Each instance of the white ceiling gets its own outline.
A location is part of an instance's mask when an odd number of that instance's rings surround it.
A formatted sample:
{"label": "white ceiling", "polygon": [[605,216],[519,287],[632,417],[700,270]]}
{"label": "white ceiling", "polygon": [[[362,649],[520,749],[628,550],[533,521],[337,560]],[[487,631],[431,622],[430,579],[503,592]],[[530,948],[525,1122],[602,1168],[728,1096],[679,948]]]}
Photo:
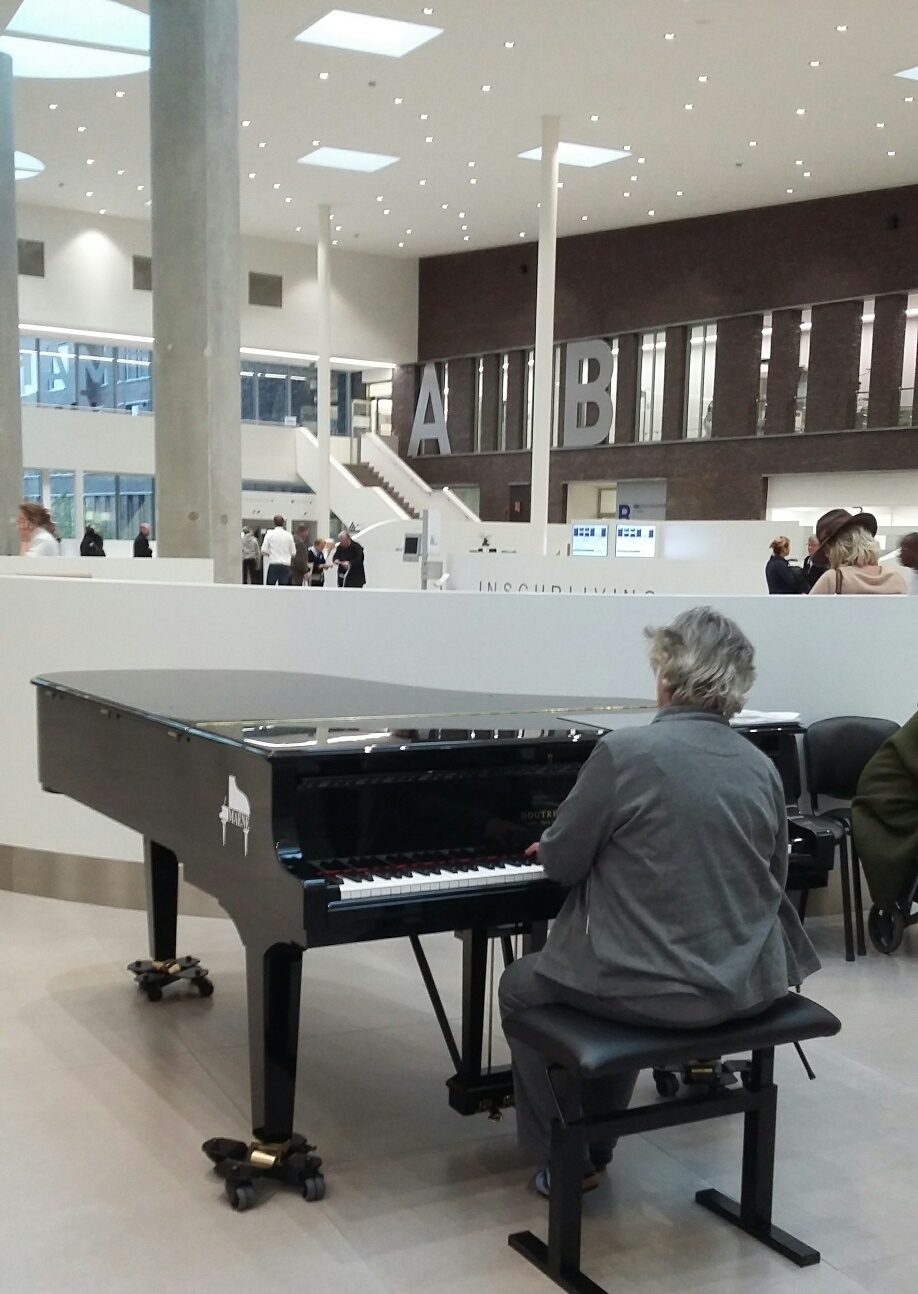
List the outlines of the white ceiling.
{"label": "white ceiling", "polygon": [[[516,155],[539,144],[541,115],[559,113],[564,140],[632,150],[632,157],[590,170],[561,167],[560,233],[571,234],[918,182],[918,84],[893,75],[918,63],[918,25],[914,0],[486,0],[432,0],[433,16],[423,15],[423,0],[349,0],[354,10],[440,25],[445,34],[399,60],[295,44],[294,36],[342,0],[242,0],[242,80],[240,125],[243,228],[247,233],[286,240],[315,240],[317,204],[332,204],[339,247],[408,257],[466,250],[536,238],[539,166]],[[17,82],[17,146],[46,162],[43,175],[19,184],[20,200],[134,218],[149,216],[147,77],[116,80]],[[323,145],[396,154],[400,162],[372,176],[298,166],[317,138]],[[0,18],[16,7],[0,0]]]}

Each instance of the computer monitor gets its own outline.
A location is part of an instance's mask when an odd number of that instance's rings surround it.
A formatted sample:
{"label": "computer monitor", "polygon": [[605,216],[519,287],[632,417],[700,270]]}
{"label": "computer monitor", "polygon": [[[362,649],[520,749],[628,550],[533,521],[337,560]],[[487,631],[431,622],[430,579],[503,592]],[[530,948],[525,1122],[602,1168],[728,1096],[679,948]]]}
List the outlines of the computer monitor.
{"label": "computer monitor", "polygon": [[403,555],[403,560],[417,562],[420,556],[422,536],[418,534],[404,536]]}
{"label": "computer monitor", "polygon": [[589,556],[608,557],[609,533],[610,527],[608,523],[599,521],[588,521],[572,523],[571,556]]}
{"label": "computer monitor", "polygon": [[653,524],[629,524],[617,524],[615,553],[616,557],[655,557],[655,552],[657,526]]}

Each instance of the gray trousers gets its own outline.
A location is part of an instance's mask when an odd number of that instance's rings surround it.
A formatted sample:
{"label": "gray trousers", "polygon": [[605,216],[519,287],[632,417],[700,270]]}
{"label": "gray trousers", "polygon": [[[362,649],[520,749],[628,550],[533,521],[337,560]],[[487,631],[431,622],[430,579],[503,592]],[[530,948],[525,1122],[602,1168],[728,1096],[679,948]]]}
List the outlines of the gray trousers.
{"label": "gray trousers", "polygon": [[[546,1071],[547,1061],[539,1052],[513,1039],[510,1043],[519,1145],[539,1167],[548,1164],[551,1123],[557,1112]],[[531,1006],[561,1003],[595,1015],[625,1023],[644,1023],[625,1007],[618,1011],[616,1002],[602,999],[570,989],[537,973],[538,953],[519,958],[504,971],[499,984],[499,1006],[503,1021],[517,1011]],[[639,1071],[629,1071],[585,1085],[583,1098],[585,1114],[624,1110],[630,1102]],[[591,1158],[608,1160],[615,1142],[590,1145]]]}

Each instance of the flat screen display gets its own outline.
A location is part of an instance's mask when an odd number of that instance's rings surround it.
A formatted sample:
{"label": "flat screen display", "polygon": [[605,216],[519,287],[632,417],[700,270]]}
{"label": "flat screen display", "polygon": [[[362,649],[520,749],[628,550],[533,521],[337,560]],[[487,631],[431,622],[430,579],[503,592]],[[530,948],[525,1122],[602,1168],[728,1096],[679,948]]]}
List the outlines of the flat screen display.
{"label": "flat screen display", "polygon": [[657,526],[653,524],[647,525],[619,524],[616,529],[616,540],[615,553],[616,557],[655,557],[655,551]]}
{"label": "flat screen display", "polygon": [[586,556],[607,557],[609,544],[609,524],[602,522],[576,522],[572,526],[571,556]]}

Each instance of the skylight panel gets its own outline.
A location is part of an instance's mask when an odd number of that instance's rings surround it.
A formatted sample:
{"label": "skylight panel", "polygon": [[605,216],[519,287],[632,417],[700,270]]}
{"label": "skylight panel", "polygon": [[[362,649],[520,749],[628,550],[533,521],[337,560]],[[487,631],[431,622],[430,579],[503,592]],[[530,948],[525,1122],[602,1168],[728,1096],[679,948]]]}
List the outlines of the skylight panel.
{"label": "skylight panel", "polygon": [[401,21],[337,9],[333,9],[294,38],[300,42],[364,53],[400,58],[440,35],[443,29],[432,25]]}

